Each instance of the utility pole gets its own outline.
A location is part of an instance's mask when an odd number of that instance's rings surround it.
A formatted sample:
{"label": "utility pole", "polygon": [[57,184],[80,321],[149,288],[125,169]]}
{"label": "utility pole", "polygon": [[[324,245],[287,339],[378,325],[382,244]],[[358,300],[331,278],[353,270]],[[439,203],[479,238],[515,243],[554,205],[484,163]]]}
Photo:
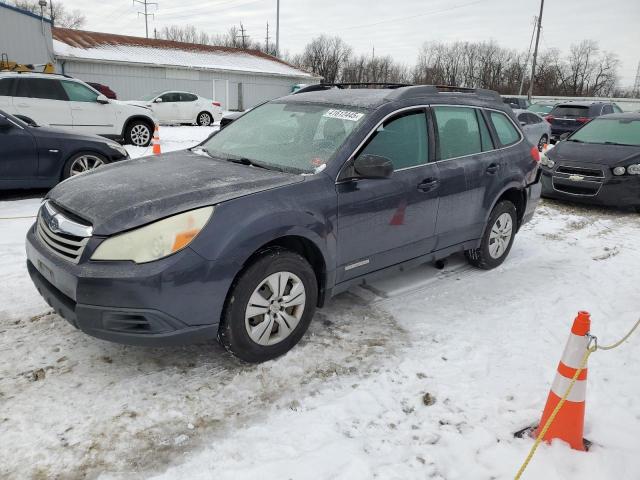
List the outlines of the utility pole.
{"label": "utility pole", "polygon": [[532,33],[531,37],[530,44],[525,62],[522,69],[521,76],[521,80],[518,95],[522,95],[522,91],[523,89],[526,71],[527,66],[531,55],[531,50],[533,46],[533,41],[536,29],[537,17],[534,18]]}
{"label": "utility pole", "polygon": [[537,32],[534,53],[532,62],[532,66],[530,83],[527,97],[530,102],[532,97],[533,91],[533,87],[535,75],[535,71],[539,46],[540,34],[542,26],[542,20],[544,4],[544,0],[541,0],[540,11],[538,18]]}
{"label": "utility pole", "polygon": [[270,36],[269,35],[269,24],[267,21],[266,28],[265,49],[266,53],[269,54],[270,54],[269,45]]}
{"label": "utility pole", "polygon": [[640,98],[640,63],[639,61],[633,90],[633,94],[635,98]]}
{"label": "utility pole", "polygon": [[146,0],[133,0],[133,5],[135,6],[136,2],[144,6],[144,12],[138,12],[138,16],[143,15],[145,19],[145,32],[146,38],[149,38],[148,21],[149,16],[155,17],[153,13],[148,13],[148,5],[155,5],[157,11],[158,6],[158,2],[150,2]]}
{"label": "utility pole", "polygon": [[241,33],[240,36],[242,40],[242,48],[245,49],[247,48],[246,44],[246,40],[247,36],[245,33],[245,29],[241,21],[240,24],[240,29]]}
{"label": "utility pole", "polygon": [[280,43],[279,44],[280,32],[280,0],[277,0],[277,13],[276,34],[276,57],[279,57],[280,53],[280,47],[279,49]]}
{"label": "utility pole", "polygon": [[[54,15],[53,2],[54,1],[50,0],[49,4],[50,10],[50,18],[52,25],[53,28],[55,20]],[[43,3],[46,8],[46,2],[41,2],[40,3],[42,9],[43,7]]]}

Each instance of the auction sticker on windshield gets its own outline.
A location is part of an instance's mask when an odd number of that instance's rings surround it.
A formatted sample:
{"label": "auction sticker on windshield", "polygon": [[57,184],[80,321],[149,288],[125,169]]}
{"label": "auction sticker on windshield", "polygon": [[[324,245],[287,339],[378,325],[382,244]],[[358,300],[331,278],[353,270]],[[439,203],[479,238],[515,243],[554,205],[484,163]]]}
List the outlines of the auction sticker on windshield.
{"label": "auction sticker on windshield", "polygon": [[345,110],[334,109],[330,109],[322,116],[329,118],[334,118],[342,120],[354,121],[355,122],[361,119],[365,115],[362,113]]}

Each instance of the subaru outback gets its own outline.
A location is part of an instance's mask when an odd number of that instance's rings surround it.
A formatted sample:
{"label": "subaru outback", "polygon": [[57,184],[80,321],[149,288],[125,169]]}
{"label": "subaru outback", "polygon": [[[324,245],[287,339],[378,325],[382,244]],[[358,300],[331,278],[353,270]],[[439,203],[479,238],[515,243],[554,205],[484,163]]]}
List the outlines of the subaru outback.
{"label": "subaru outback", "polygon": [[427,86],[412,86],[393,89],[326,89],[282,97],[251,110],[195,148],[106,166],[62,183],[49,192],[27,237],[27,267],[36,286],[48,303],[75,327],[98,338],[134,345],[171,345],[217,338],[229,351],[244,361],[261,362],[284,354],[302,338],[315,313],[331,296],[384,273],[442,259],[456,252],[465,252],[468,262],[484,270],[499,266],[507,257],[519,228],[532,217],[540,195],[539,151],[526,142],[510,107],[493,91]]}

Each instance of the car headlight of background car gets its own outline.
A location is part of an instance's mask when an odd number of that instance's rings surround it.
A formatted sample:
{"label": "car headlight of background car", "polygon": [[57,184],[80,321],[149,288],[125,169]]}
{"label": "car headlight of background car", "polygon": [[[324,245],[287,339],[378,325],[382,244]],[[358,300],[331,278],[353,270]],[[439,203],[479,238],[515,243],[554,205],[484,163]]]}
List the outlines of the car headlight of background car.
{"label": "car headlight of background car", "polygon": [[198,234],[207,223],[214,211],[214,206],[209,206],[172,216],[145,226],[109,238],[101,243],[91,257],[92,260],[129,260],[138,263],[144,263],[160,259],[170,255],[186,247]]}
{"label": "car headlight of background car", "polygon": [[613,174],[617,176],[621,176],[625,174],[626,173],[630,175],[640,175],[640,164],[633,164],[625,167],[621,166],[615,167],[613,170]]}
{"label": "car headlight of background car", "polygon": [[551,160],[546,154],[542,153],[541,152],[541,157],[540,164],[548,168],[553,168],[555,165],[555,161]]}
{"label": "car headlight of background car", "polygon": [[128,153],[124,146],[114,142],[105,142],[106,145],[110,148],[120,153],[124,157],[128,156]]}

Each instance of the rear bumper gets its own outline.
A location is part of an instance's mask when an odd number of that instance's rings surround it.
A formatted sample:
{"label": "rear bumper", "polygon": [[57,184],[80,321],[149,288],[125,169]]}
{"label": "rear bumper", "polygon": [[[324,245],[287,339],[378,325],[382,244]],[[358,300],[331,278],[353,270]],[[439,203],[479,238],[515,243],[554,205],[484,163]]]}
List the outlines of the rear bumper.
{"label": "rear bumper", "polygon": [[159,346],[188,344],[215,338],[227,293],[235,274],[231,266],[223,263],[215,264],[204,259],[188,248],[162,260],[139,265],[132,262],[81,262],[77,265],[56,256],[40,241],[33,227],[28,232],[26,241],[27,269],[36,288],[53,309],[75,327],[92,336],[106,340],[130,345]]}
{"label": "rear bumper", "polygon": [[522,224],[529,222],[532,218],[534,214],[538,204],[541,196],[542,186],[539,177],[540,176],[538,173],[538,181],[530,185],[525,189],[526,195],[526,207],[524,215],[523,214]]}

